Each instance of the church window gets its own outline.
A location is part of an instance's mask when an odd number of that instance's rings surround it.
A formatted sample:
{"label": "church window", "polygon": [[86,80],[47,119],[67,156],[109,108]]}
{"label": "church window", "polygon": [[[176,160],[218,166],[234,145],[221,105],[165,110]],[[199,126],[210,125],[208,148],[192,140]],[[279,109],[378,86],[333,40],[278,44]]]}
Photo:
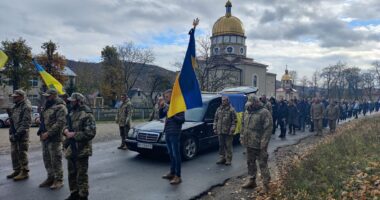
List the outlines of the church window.
{"label": "church window", "polygon": [[231,46],[227,47],[226,51],[227,49],[227,53],[233,53],[233,47],[229,47]]}
{"label": "church window", "polygon": [[214,54],[217,54],[215,55],[219,54],[219,48],[214,48]]}
{"label": "church window", "polygon": [[217,37],[217,42],[218,44],[222,43],[222,41],[223,37]]}
{"label": "church window", "polygon": [[243,56],[244,52],[244,48],[240,48],[240,52]]}
{"label": "church window", "polygon": [[224,43],[229,43],[230,42],[229,39],[230,39],[229,36],[224,36]]}
{"label": "church window", "polygon": [[231,36],[231,43],[236,43],[237,41],[237,40],[236,36]]}
{"label": "church window", "polygon": [[242,42],[242,37],[237,37],[237,43],[241,44]]}
{"label": "church window", "polygon": [[258,87],[258,79],[257,75],[253,75],[253,81],[252,79],[253,87]]}

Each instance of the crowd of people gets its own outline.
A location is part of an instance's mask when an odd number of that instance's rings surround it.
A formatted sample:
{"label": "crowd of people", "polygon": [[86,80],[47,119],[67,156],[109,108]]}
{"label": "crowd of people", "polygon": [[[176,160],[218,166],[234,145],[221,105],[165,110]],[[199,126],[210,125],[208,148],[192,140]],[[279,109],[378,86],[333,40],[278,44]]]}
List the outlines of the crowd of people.
{"label": "crowd of people", "polygon": [[[297,131],[305,132],[308,128],[311,132],[315,131],[317,136],[321,136],[323,128],[329,126],[331,134],[335,131],[337,121],[344,121],[351,118],[356,118],[360,115],[380,111],[380,101],[373,102],[369,101],[340,101],[315,98],[299,100],[295,98],[290,100],[270,98],[263,96],[249,95],[241,122],[240,141],[246,152],[248,172],[249,177],[241,188],[256,188],[257,162],[261,172],[264,191],[269,191],[270,174],[268,167],[268,148],[269,142],[276,129],[280,129],[279,137],[285,139],[287,134],[295,135]],[[46,169],[47,177],[39,186],[56,190],[63,187],[63,173],[62,160],[63,154],[67,159],[68,175],[70,194],[66,200],[81,199],[88,199],[88,162],[92,152],[91,140],[95,137],[96,131],[95,119],[90,108],[86,105],[84,96],[79,93],[74,93],[69,97],[65,95],[58,97],[57,90],[49,89],[44,94],[46,102],[40,115],[40,127],[38,131],[41,140],[44,164]],[[23,90],[15,90],[13,94],[14,107],[8,111],[10,118],[10,135],[12,164],[13,172],[6,177],[18,181],[29,178],[28,156],[29,130],[31,123],[31,105]],[[161,177],[170,180],[170,184],[176,185],[181,183],[181,163],[180,142],[182,125],[185,121],[184,112],[178,113],[171,117],[167,117],[171,98],[172,91],[168,90],[160,97],[152,115],[152,119],[158,119],[165,123],[164,129],[167,147],[171,163],[169,172]],[[232,164],[232,144],[238,121],[237,115],[227,96],[222,96],[222,102],[215,114],[213,126],[213,132],[219,136],[219,158],[216,164],[228,166]],[[115,118],[120,130],[121,143],[118,149],[127,150],[125,139],[131,127],[132,113],[132,105],[127,95],[123,94],[121,98],[122,103]]]}
{"label": "crowd of people", "polygon": [[[278,127],[281,129],[279,137],[285,139],[287,134],[292,135],[296,134],[296,131],[304,132],[308,126],[310,132],[316,131],[319,136],[322,128],[330,127],[330,131],[334,133],[336,124],[335,122],[344,121],[351,118],[358,118],[359,115],[366,115],[373,112],[378,112],[380,108],[380,100],[373,102],[369,100],[356,100],[352,101],[344,100],[339,101],[337,100],[330,100],[323,98],[318,98],[308,99],[304,98],[300,100],[296,98],[290,100],[280,99],[278,100],[272,97],[269,100],[272,111],[273,123],[273,135]],[[265,104],[268,99],[264,96],[260,98]],[[317,120],[317,123],[312,123]]]}

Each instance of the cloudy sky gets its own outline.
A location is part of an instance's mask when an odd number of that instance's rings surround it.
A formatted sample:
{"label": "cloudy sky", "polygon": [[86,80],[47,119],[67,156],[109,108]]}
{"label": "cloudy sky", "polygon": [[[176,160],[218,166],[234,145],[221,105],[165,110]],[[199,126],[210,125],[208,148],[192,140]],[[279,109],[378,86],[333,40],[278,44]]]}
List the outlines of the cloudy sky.
{"label": "cloudy sky", "polygon": [[[199,17],[201,21],[197,32],[196,37],[204,37],[211,33],[212,27],[215,21],[225,14],[225,0],[78,0],[0,0],[0,40],[12,40],[20,37],[25,38],[35,54],[41,52],[41,44],[46,41],[51,40],[58,43],[60,52],[69,59],[87,61],[99,61],[102,48],[107,45],[120,45],[131,40],[137,45],[153,49],[156,57],[155,64],[173,70],[173,63],[183,58],[188,38],[187,33],[194,17]],[[365,69],[375,60],[380,60],[380,0],[232,0],[232,13],[243,21],[246,32],[248,49],[248,55],[257,61],[270,65],[269,71],[282,75],[286,64],[292,70],[297,70],[300,77],[304,75],[310,76],[315,70],[341,61]]]}

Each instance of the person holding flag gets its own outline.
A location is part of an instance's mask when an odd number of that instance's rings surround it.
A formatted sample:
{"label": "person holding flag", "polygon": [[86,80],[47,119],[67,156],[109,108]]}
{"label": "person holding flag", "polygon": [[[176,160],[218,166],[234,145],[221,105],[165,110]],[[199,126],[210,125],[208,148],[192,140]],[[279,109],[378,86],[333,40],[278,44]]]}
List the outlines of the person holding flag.
{"label": "person holding flag", "polygon": [[171,180],[169,184],[176,185],[182,182],[181,175],[181,163],[180,142],[182,125],[185,121],[185,116],[184,112],[188,109],[199,107],[202,107],[202,100],[199,85],[194,70],[197,66],[196,62],[195,47],[195,41],[194,34],[196,26],[200,23],[198,18],[193,21],[194,28],[190,30],[189,35],[190,35],[190,39],[184,62],[181,71],[176,79],[172,90],[165,91],[164,96],[166,103],[161,103],[159,106],[159,117],[162,118],[166,117],[164,131],[169,155],[171,162],[170,172],[164,175],[162,178]]}

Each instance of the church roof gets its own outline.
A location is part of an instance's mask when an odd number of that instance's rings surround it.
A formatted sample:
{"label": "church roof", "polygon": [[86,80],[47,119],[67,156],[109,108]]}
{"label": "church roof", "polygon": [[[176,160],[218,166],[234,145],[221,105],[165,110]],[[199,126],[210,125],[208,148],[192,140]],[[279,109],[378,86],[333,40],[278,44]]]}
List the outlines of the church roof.
{"label": "church roof", "polygon": [[215,23],[213,27],[212,34],[212,36],[227,35],[234,35],[245,36],[245,31],[242,23],[239,18],[236,17],[231,14],[232,3],[228,0],[226,4],[226,12],[225,16],[220,17]]}

